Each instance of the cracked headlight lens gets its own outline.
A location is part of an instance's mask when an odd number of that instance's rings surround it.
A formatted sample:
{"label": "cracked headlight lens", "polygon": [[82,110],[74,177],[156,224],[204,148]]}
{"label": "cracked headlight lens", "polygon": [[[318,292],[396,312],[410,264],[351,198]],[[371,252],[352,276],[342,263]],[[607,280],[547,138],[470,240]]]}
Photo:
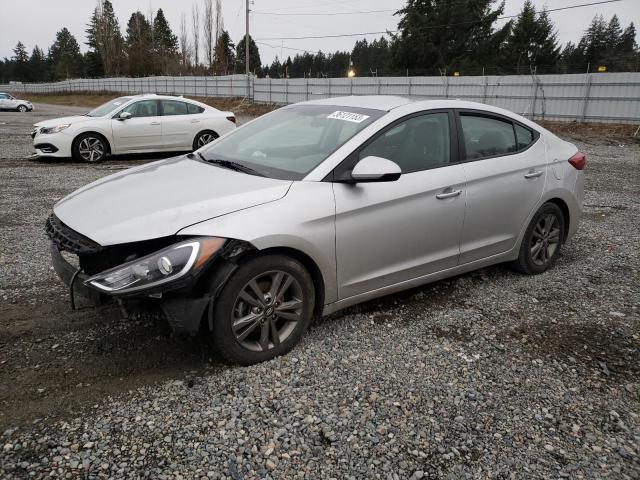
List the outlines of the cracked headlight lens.
{"label": "cracked headlight lens", "polygon": [[226,239],[215,237],[205,237],[192,239],[178,243],[154,253],[100,273],[88,279],[85,284],[95,288],[105,293],[115,295],[121,293],[127,293],[146,290],[178,279],[192,272],[198,271],[225,243]]}

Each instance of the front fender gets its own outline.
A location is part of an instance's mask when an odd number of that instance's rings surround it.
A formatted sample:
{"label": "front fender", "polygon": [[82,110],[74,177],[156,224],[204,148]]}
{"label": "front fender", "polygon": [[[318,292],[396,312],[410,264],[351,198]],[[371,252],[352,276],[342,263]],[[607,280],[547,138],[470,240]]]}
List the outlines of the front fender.
{"label": "front fender", "polygon": [[240,240],[250,243],[259,250],[274,248],[287,248],[299,251],[313,260],[322,275],[325,288],[324,297],[327,304],[337,300],[335,243],[335,203],[331,184],[324,182],[302,182],[293,183],[287,195],[279,200],[217,217],[185,228],[177,233],[181,235],[215,236]]}

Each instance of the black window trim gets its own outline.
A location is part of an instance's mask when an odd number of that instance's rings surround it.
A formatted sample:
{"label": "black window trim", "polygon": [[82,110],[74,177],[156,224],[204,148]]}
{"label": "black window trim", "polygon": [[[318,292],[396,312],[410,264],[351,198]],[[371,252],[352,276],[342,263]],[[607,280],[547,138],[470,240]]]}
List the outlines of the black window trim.
{"label": "black window trim", "polygon": [[457,121],[453,109],[449,108],[441,108],[418,111],[401,117],[386,125],[372,135],[357,147],[338,164],[332,171],[328,173],[322,181],[328,182],[341,183],[350,181],[350,173],[358,162],[359,153],[365,148],[390,130],[402,123],[413,118],[426,115],[440,113],[448,113],[450,143],[449,162],[445,164],[408,172],[402,172],[402,175],[417,173],[439,168],[442,168],[462,163],[459,148]]}
{"label": "black window trim", "polygon": [[[454,109],[455,118],[455,122],[457,126],[458,138],[458,150],[461,161],[460,163],[466,163],[485,160],[518,154],[522,153],[533,147],[538,141],[540,137],[540,132],[510,117],[498,113],[474,109]],[[517,148],[518,144],[517,135],[515,129],[516,124],[532,133],[533,140],[526,148],[515,150],[517,151],[502,154],[470,159],[467,158],[463,131],[460,117],[466,115],[483,117],[505,122],[511,123],[516,147]]]}

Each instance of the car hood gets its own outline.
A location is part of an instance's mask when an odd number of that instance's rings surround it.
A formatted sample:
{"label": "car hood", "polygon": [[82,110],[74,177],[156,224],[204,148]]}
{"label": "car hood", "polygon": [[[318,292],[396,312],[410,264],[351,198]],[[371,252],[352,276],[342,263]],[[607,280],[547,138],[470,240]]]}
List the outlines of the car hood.
{"label": "car hood", "polygon": [[59,219],[70,228],[104,246],[152,239],[169,236],[190,225],[233,212],[280,199],[285,196],[292,182],[256,176],[218,167],[186,156],[182,156],[148,164],[109,176],[87,185],[64,198],[55,205],[54,212]]}
{"label": "car hood", "polygon": [[75,116],[71,116],[58,118],[47,120],[34,124],[34,127],[44,127],[48,128],[63,124],[71,124],[93,120],[95,120],[95,117],[91,117],[84,115],[77,115]]}

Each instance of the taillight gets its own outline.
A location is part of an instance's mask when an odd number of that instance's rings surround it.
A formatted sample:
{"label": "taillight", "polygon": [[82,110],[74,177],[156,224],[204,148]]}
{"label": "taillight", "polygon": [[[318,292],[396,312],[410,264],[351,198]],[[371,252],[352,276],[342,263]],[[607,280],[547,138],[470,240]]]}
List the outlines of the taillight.
{"label": "taillight", "polygon": [[236,117],[234,116],[229,116],[227,117],[225,118],[233,123],[236,124]]}
{"label": "taillight", "polygon": [[568,161],[572,166],[578,170],[582,170],[585,168],[586,164],[586,158],[585,154],[581,152],[578,152],[572,156]]}

